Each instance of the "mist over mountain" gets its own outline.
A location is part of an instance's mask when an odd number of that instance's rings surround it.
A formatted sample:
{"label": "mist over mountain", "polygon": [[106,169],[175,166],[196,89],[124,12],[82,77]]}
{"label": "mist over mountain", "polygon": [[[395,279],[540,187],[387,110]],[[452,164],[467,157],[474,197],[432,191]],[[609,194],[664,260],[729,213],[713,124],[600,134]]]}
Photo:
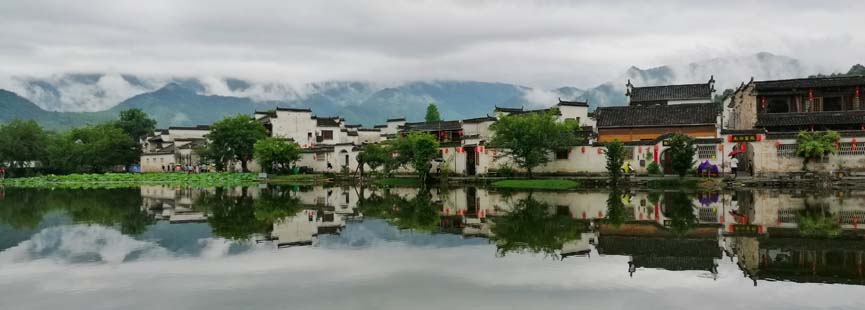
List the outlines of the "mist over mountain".
{"label": "mist over mountain", "polygon": [[[0,79],[0,87],[21,96],[13,100],[8,94],[0,98],[6,112],[0,121],[17,117],[50,122],[49,115],[62,120],[51,125],[74,124],[101,119],[127,108],[141,108],[158,120],[160,126],[208,124],[226,115],[271,109],[277,106],[294,107],[310,107],[317,115],[326,116],[340,115],[350,122],[371,126],[391,117],[405,117],[412,121],[422,120],[426,104],[436,102],[444,119],[457,119],[483,116],[491,112],[495,106],[538,108],[554,105],[559,100],[587,100],[591,107],[627,104],[624,85],[630,80],[635,86],[706,82],[714,74],[717,91],[737,86],[753,77],[758,80],[803,77],[819,72],[797,60],[764,52],[745,56],[717,58],[684,64],[678,64],[642,69],[632,66],[615,79],[592,87],[579,87],[568,85],[550,89],[494,82],[440,80],[407,82],[394,85],[387,85],[364,81],[328,81],[296,85],[286,83],[253,81],[234,78],[200,77],[153,77],[114,73],[100,74],[62,74],[45,78],[19,77]],[[39,113],[48,111],[101,113]],[[29,104],[22,104],[20,99],[28,100]]]}

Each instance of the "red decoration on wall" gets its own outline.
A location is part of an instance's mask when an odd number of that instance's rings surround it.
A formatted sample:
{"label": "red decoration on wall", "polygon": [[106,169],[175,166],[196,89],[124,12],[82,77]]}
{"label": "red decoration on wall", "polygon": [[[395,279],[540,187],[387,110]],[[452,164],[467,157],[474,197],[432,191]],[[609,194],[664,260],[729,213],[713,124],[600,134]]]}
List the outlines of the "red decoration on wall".
{"label": "red decoration on wall", "polygon": [[581,149],[581,153],[585,153],[585,146],[582,146]]}
{"label": "red decoration on wall", "polygon": [[809,89],[808,92],[808,99],[809,101],[813,101],[814,97],[813,96],[813,89]]}
{"label": "red decoration on wall", "polygon": [[602,152],[601,148],[597,148],[597,152],[598,154],[602,154]]}
{"label": "red decoration on wall", "polygon": [[740,150],[742,151],[746,151],[747,149],[747,144],[745,143],[741,143],[740,146]]}
{"label": "red decoration on wall", "polygon": [[439,135],[440,137],[444,137],[445,136],[445,132],[444,131],[440,131]]}
{"label": "red decoration on wall", "polygon": [[445,148],[444,151],[445,154],[448,154],[449,150],[448,148]]}
{"label": "red decoration on wall", "polygon": [[306,148],[307,146],[307,144],[303,144],[303,148]]}
{"label": "red decoration on wall", "polygon": [[774,143],[775,147],[778,148],[779,148],[781,144],[780,141],[776,140]]}
{"label": "red decoration on wall", "polygon": [[762,140],[762,135],[760,134],[756,134],[755,136],[755,140],[759,142],[760,141]]}
{"label": "red decoration on wall", "polygon": [[721,151],[725,150],[724,149],[724,145],[723,144],[719,144],[718,146],[718,150]]}
{"label": "red decoration on wall", "polygon": [[653,162],[658,163],[658,144],[654,145],[653,154]]}
{"label": "red decoration on wall", "polygon": [[727,137],[727,141],[730,142],[734,141],[733,140],[733,136],[732,135],[728,135]]}
{"label": "red decoration on wall", "polygon": [[463,130],[459,130],[458,133],[459,136],[462,136],[463,134]]}
{"label": "red decoration on wall", "polygon": [[495,150],[493,150],[493,156],[496,156],[497,155],[497,151]]}

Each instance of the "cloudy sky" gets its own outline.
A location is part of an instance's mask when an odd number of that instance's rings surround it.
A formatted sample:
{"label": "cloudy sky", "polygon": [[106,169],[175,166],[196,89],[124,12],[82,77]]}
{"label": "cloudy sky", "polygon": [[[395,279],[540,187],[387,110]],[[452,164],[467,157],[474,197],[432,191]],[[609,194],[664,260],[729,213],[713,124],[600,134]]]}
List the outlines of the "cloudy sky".
{"label": "cloudy sky", "polygon": [[708,1],[596,1],[328,1],[149,0],[145,1],[89,0],[5,0],[0,5],[0,74],[40,76],[70,72],[117,72],[152,75],[231,76],[255,80],[301,82],[350,79],[386,82],[422,79],[458,79],[507,82],[548,87],[564,85],[589,86],[612,79],[632,65],[644,68],[666,64],[684,63],[717,57],[739,56],[764,51],[793,57],[839,71],[865,59],[865,39],[859,30],[865,29],[865,1]]}

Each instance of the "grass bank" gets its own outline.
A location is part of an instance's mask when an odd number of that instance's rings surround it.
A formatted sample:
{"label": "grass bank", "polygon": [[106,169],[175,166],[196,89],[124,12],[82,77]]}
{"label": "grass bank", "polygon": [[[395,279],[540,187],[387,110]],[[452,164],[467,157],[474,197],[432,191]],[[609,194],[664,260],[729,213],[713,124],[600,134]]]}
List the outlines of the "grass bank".
{"label": "grass bank", "polygon": [[7,179],[0,181],[2,185],[11,187],[32,188],[113,188],[136,187],[143,185],[189,186],[202,187],[241,186],[253,185],[257,183],[257,175],[250,173],[206,173],[196,174],[174,173],[144,173],[140,174],[124,173],[108,173],[104,174],[81,174],[59,175],[49,175],[33,177]]}
{"label": "grass bank", "polygon": [[381,186],[410,186],[414,187],[416,186],[420,186],[421,184],[418,178],[380,178],[372,180],[373,184]]}
{"label": "grass bank", "polygon": [[320,183],[325,181],[326,177],[322,175],[308,174],[300,174],[296,175],[272,175],[268,177],[268,183],[278,184],[295,185],[310,185]]}
{"label": "grass bank", "polygon": [[493,186],[499,188],[528,189],[538,189],[563,190],[576,188],[580,185],[578,182],[572,180],[556,179],[516,179],[512,180],[507,180],[497,181],[492,183]]}

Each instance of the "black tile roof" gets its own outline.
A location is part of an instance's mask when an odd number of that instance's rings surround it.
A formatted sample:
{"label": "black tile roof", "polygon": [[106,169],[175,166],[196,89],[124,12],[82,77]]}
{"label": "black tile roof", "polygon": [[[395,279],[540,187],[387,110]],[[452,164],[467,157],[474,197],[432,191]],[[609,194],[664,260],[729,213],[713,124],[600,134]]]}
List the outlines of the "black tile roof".
{"label": "black tile roof", "polygon": [[316,122],[317,126],[324,127],[339,127],[338,117],[334,117],[332,118],[316,118]]}
{"label": "black tile roof", "polygon": [[479,123],[487,121],[496,121],[497,119],[496,117],[488,116],[484,116],[486,117],[473,118],[467,119],[465,119],[461,122],[466,123]]}
{"label": "black tile roof", "polygon": [[502,107],[495,106],[494,111],[496,112],[515,113],[523,112],[523,107],[516,108]]}
{"label": "black tile roof", "polygon": [[847,76],[843,77],[832,77],[810,78],[791,79],[785,80],[759,81],[754,82],[755,91],[759,93],[761,91],[784,90],[807,88],[834,87],[857,86],[865,86],[865,76]]}
{"label": "black tile roof", "polygon": [[630,102],[664,101],[673,100],[683,100],[704,99],[711,100],[711,94],[712,88],[709,82],[700,84],[693,84],[671,85],[660,86],[640,87],[633,87],[629,92]]}
{"label": "black tile roof", "polygon": [[276,110],[279,111],[302,112],[312,112],[310,108],[291,108],[277,107]]}
{"label": "black tile roof", "polygon": [[373,127],[378,129],[382,128],[387,128],[387,125],[376,125]]}
{"label": "black tile roof", "polygon": [[698,103],[696,104],[654,105],[640,106],[598,107],[595,112],[598,128],[633,127],[657,127],[698,125],[715,124],[718,113],[719,112],[714,103]]}
{"label": "black tile roof", "polygon": [[198,125],[196,126],[191,127],[179,126],[173,126],[169,127],[169,130],[209,130],[211,126],[207,125]]}
{"label": "black tile roof", "polygon": [[356,131],[351,131],[346,134],[349,136],[358,136],[358,132]]}
{"label": "black tile roof", "polygon": [[390,122],[395,122],[404,121],[407,119],[403,118],[390,118],[385,121]]}
{"label": "black tile roof", "polygon": [[382,131],[378,128],[359,128],[358,131],[371,132],[379,132]]}
{"label": "black tile roof", "polygon": [[758,114],[755,126],[763,128],[768,127],[783,127],[798,126],[821,125],[859,125],[865,123],[865,111],[839,111],[835,112],[815,112],[793,113],[764,113]]}
{"label": "black tile roof", "polygon": [[431,131],[454,130],[458,130],[462,129],[460,121],[439,121],[437,122],[427,122],[411,123],[407,123],[402,127],[404,131]]}
{"label": "black tile roof", "polygon": [[343,127],[348,128],[359,128],[363,126],[360,124],[348,124]]}
{"label": "black tile roof", "polygon": [[572,101],[566,101],[559,99],[558,105],[563,106],[569,106],[584,107],[588,107],[588,102]]}

